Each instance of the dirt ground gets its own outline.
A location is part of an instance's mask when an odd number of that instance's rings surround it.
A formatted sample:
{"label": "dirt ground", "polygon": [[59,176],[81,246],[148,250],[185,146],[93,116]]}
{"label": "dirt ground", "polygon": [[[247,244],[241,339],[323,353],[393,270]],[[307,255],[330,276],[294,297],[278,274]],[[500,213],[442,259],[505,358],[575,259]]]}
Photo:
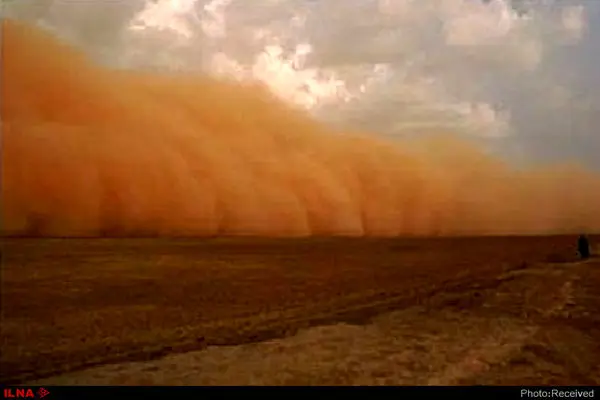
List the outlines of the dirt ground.
{"label": "dirt ground", "polygon": [[586,384],[600,384],[600,261],[576,262],[574,236],[548,237],[424,239],[201,239],[20,239],[2,240],[2,283],[1,383],[37,382],[47,384],[399,384]]}

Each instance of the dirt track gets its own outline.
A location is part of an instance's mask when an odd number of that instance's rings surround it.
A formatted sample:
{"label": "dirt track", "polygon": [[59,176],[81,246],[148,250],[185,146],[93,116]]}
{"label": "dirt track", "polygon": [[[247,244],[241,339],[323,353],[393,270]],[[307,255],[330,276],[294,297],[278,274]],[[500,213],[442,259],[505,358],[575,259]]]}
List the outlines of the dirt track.
{"label": "dirt track", "polygon": [[[520,238],[361,240],[354,239],[260,240],[221,239],[209,240],[71,240],[7,240],[3,241],[2,312],[2,383],[19,382],[52,376],[110,362],[155,359],[167,354],[201,349],[211,345],[235,345],[288,336],[305,327],[343,322],[365,324],[366,329],[390,318],[407,322],[392,335],[405,337],[402,343],[419,347],[429,374],[423,373],[424,365],[395,363],[395,370],[409,371],[403,377],[387,376],[381,383],[459,383],[496,383],[599,384],[600,299],[596,288],[600,285],[600,270],[594,263],[574,264],[574,237]],[[346,381],[309,379],[305,373],[274,383],[361,383],[360,379],[349,379],[346,369]],[[247,383],[247,377],[218,376],[207,374],[204,383]],[[435,343],[446,352],[435,360],[424,357]],[[495,349],[497,339],[514,344],[505,352]],[[157,380],[153,383],[177,384],[175,375]],[[142,377],[130,378],[128,382],[145,383]],[[471,347],[473,338],[481,339]]]}

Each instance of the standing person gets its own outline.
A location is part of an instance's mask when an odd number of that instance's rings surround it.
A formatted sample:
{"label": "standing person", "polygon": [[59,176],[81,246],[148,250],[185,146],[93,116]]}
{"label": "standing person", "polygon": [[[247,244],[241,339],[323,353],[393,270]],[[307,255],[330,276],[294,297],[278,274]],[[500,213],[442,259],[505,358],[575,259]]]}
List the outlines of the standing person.
{"label": "standing person", "polygon": [[578,250],[579,254],[582,259],[586,259],[590,257],[590,253],[589,242],[586,236],[584,235],[580,235],[578,239]]}

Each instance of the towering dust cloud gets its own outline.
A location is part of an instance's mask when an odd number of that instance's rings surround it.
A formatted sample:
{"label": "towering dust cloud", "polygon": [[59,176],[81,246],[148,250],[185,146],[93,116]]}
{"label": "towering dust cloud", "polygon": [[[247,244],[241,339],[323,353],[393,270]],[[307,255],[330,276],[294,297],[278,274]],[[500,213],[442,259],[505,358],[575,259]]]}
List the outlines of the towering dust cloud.
{"label": "towering dust cloud", "polygon": [[387,236],[392,235],[539,233],[600,230],[600,177],[576,167],[547,168],[522,172],[488,156],[470,144],[448,136],[401,142],[352,133],[334,132],[299,111],[283,104],[262,87],[220,81],[206,76],[111,70],[95,64],[39,29],[10,20],[2,21],[2,234],[61,235],[198,235],[231,234],[291,236],[318,234]]}

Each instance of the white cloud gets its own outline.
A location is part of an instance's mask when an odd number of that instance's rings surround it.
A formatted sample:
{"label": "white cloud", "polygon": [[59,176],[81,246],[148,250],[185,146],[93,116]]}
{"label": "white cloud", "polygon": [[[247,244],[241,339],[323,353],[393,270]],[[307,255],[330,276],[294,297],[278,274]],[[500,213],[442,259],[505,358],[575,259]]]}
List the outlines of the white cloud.
{"label": "white cloud", "polygon": [[[584,10],[583,6],[563,6],[553,15],[551,8],[534,8],[526,13],[517,13],[508,1],[444,0],[368,0],[315,2],[292,0],[248,4],[241,0],[196,1],[195,12],[190,0],[184,5],[163,0],[163,4],[171,5],[171,11],[163,11],[163,16],[186,35],[196,29],[196,39],[190,39],[190,48],[204,53],[211,50],[210,40],[217,50],[210,57],[209,67],[216,73],[232,75],[239,79],[256,78],[267,83],[277,95],[331,120],[350,120],[367,128],[400,133],[416,127],[424,131],[438,129],[456,130],[485,137],[502,137],[518,131],[512,124],[509,106],[496,100],[486,87],[502,83],[493,80],[533,73],[544,63],[544,58],[560,40],[580,40],[583,31]],[[548,88],[548,97],[556,96],[556,88]],[[199,15],[199,22],[181,15]],[[241,57],[249,49],[253,49],[253,55]]]}
{"label": "white cloud", "polygon": [[561,22],[567,36],[567,38],[574,40],[580,40],[583,34],[585,26],[585,18],[584,9],[582,5],[566,7],[562,10],[561,18]]}

